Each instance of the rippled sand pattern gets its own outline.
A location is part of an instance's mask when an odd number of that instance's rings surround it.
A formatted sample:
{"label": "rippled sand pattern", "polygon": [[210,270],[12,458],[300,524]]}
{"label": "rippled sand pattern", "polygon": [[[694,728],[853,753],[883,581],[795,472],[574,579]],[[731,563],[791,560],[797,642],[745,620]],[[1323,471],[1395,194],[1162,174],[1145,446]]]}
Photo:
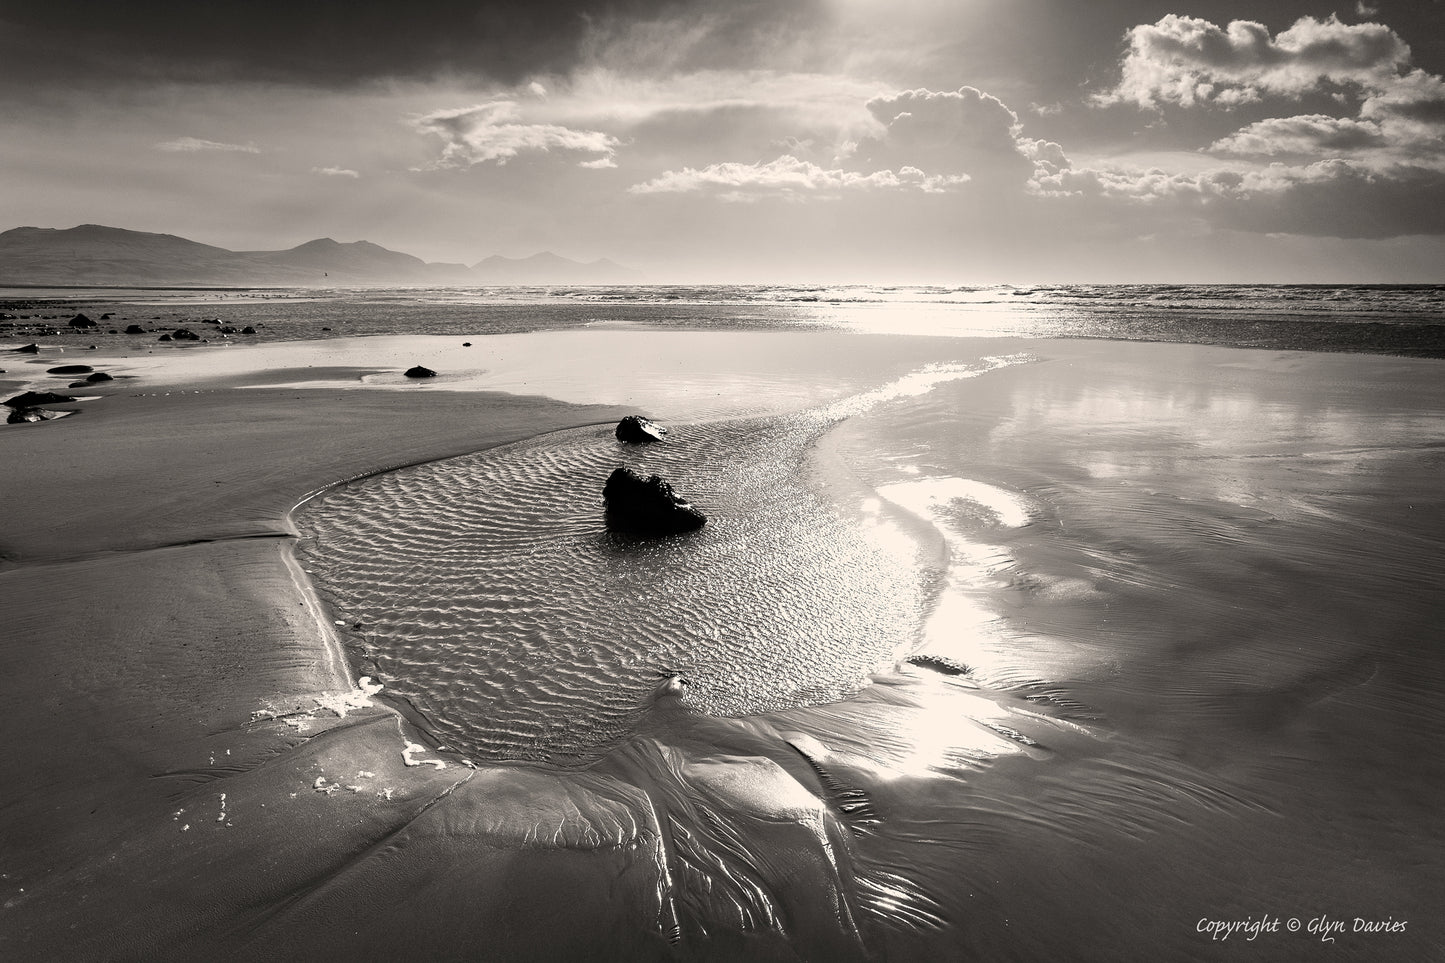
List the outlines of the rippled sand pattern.
{"label": "rippled sand pattern", "polygon": [[[394,472],[347,485],[306,504],[297,520],[309,538],[305,561],[347,628],[354,651],[395,696],[405,698],[447,745],[485,757],[580,762],[593,757],[632,730],[662,678],[678,673],[688,681],[686,701],[694,710],[715,715],[738,715],[828,701],[851,693],[914,636],[924,602],[919,576],[812,495],[800,477],[808,448],[834,418],[807,416],[673,428],[666,444],[641,447],[618,443],[610,425],[566,431],[468,456]],[[619,464],[665,476],[711,518],[700,532],[650,542],[608,533],[600,493],[609,473]]]}

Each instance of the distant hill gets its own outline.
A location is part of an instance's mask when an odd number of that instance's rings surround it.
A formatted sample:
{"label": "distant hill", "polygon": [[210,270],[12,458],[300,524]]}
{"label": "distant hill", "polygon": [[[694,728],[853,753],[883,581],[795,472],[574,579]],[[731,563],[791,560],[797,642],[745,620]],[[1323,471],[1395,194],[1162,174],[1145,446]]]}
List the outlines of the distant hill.
{"label": "distant hill", "polygon": [[517,261],[492,257],[470,269],[462,264],[432,263],[364,241],[341,243],[329,238],[313,240],[287,250],[236,252],[171,235],[140,232],[97,225],[83,225],[68,229],[21,227],[0,234],[0,285],[113,286],[340,286],[595,283],[631,280],[631,273],[606,260],[583,264],[548,254]]}
{"label": "distant hill", "polygon": [[599,284],[636,282],[639,277],[637,273],[604,258],[590,262],[580,262],[568,259],[550,252],[543,252],[526,258],[516,259],[493,255],[473,266],[472,275],[476,283],[532,285],[541,284]]}

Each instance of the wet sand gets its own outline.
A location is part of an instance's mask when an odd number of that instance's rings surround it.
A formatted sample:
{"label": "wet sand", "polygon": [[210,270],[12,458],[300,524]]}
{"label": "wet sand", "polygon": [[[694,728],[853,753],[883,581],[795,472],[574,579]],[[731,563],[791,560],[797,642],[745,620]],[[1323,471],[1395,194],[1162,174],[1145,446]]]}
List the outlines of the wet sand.
{"label": "wet sand", "polygon": [[[629,410],[467,390],[413,392],[240,387],[247,379],[178,377],[162,368],[100,390],[76,418],[0,430],[0,481],[7,496],[0,592],[6,617],[0,695],[8,737],[0,750],[4,914],[0,950],[5,959],[371,959],[926,958],[943,954],[1034,960],[1070,947],[1078,958],[1213,959],[1214,946],[1193,930],[1198,917],[1247,912],[1275,875],[1319,868],[1329,826],[1311,828],[1305,848],[1271,841],[1284,813],[1240,821],[1251,808],[1180,761],[1179,793],[1118,768],[1095,802],[1107,823],[1063,789],[1084,769],[1110,769],[1118,747],[1088,721],[1027,692],[982,688],[967,677],[901,663],[848,701],[733,720],[690,715],[664,684],[643,731],[596,764],[570,772],[531,765],[472,765],[454,753],[431,751],[407,721],[353,679],[331,622],[296,561],[289,511],[310,493],[347,477],[486,447],[553,429],[608,421]],[[1336,958],[1423,958],[1434,937],[1416,894],[1432,877],[1412,836],[1396,826],[1376,869],[1353,869],[1376,887],[1362,902],[1320,911],[1396,912],[1420,920],[1397,942],[1348,945]],[[1050,358],[1006,373],[1008,390],[1046,396],[1061,364],[1109,396],[1137,377],[1087,345],[1013,343]],[[1197,874],[1190,861],[1224,835],[1245,832],[1267,856],[1236,873]],[[1072,888],[1091,878],[1107,879],[1116,916],[1102,921],[1073,906]],[[1250,959],[1315,959],[1318,943],[1229,944]],[[999,416],[995,382],[968,383],[983,427]],[[1357,359],[1289,357],[1289,364],[1359,374]],[[1434,375],[1416,363],[1369,359],[1426,386]],[[1327,706],[1304,706],[1292,726],[1326,727]],[[1395,791],[1412,796],[1439,784],[1433,769]],[[1245,354],[1205,348],[1217,372]],[[344,382],[375,370],[365,365],[326,373]],[[1438,824],[1421,811],[1422,840],[1439,839]],[[1061,770],[1039,764],[1050,756],[1083,760]]]}

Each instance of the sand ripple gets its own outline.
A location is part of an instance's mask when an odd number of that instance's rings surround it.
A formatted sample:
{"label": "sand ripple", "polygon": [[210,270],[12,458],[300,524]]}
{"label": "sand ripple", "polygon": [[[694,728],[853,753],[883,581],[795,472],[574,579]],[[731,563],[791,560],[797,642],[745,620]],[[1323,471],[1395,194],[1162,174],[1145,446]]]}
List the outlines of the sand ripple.
{"label": "sand ripple", "polygon": [[[566,431],[492,450],[346,484],[306,505],[297,520],[308,537],[306,563],[350,630],[354,651],[393,694],[406,700],[449,746],[485,757],[572,762],[594,757],[632,729],[660,678],[678,673],[687,680],[686,704],[708,715],[741,715],[839,699],[864,686],[868,673],[912,642],[925,602],[917,573],[863,535],[808,489],[803,477],[807,449],[837,418],[818,414],[674,428],[666,444],[643,448],[618,444],[609,425]],[[604,528],[600,490],[617,464],[662,474],[712,518],[704,531],[652,542],[616,537]]]}

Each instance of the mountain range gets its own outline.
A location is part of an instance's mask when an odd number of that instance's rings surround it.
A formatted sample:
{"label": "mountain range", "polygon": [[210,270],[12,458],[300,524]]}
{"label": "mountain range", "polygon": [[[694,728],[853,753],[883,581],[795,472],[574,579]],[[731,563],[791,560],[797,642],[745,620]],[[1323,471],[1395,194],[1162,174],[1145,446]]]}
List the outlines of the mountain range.
{"label": "mountain range", "polygon": [[625,283],[638,281],[637,273],[605,259],[583,263],[547,252],[520,259],[492,256],[474,265],[429,262],[364,241],[343,243],[324,237],[283,251],[233,251],[174,236],[87,224],[68,229],[21,227],[0,233],[0,285],[71,286],[294,286],[314,287],[444,285],[544,285]]}

